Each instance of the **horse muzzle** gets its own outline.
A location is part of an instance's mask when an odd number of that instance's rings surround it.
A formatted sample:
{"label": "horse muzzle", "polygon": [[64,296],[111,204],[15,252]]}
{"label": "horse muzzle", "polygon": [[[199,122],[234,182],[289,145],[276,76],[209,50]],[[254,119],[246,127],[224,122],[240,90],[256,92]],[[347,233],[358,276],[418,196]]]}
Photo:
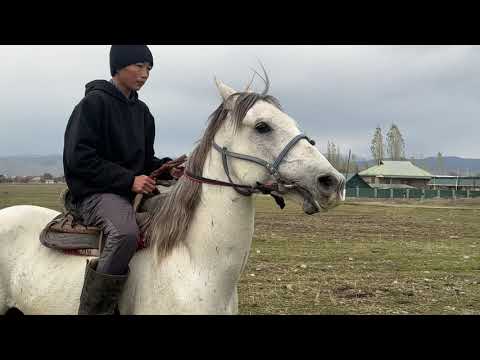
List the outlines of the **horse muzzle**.
{"label": "horse muzzle", "polygon": [[317,177],[315,184],[309,187],[297,185],[295,189],[304,200],[303,203],[303,211],[307,214],[311,215],[323,211],[327,211],[339,205],[345,198],[346,189],[345,188],[345,178],[339,172],[331,174]]}

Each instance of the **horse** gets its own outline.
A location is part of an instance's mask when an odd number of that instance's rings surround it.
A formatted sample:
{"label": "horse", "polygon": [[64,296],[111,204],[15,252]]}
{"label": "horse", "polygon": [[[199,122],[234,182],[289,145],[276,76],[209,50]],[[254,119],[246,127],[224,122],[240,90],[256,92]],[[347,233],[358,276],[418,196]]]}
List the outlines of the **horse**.
{"label": "horse", "polygon": [[[152,215],[150,226],[147,231],[148,247],[136,252],[129,264],[130,274],[117,306],[121,314],[238,314],[238,284],[248,259],[254,231],[255,197],[260,194],[270,194],[303,204],[303,211],[309,215],[329,210],[345,200],[345,179],[316,148],[313,141],[300,131],[295,120],[284,111],[276,98],[268,94],[269,80],[266,75],[265,89],[260,93],[247,90],[238,92],[215,78],[215,82],[221,98],[221,104],[210,116],[203,136],[188,157],[184,174],[169,191],[161,196],[163,200],[144,203]],[[25,314],[77,314],[84,277],[85,263],[93,257],[73,256],[42,246],[39,240],[40,231],[60,212],[38,206],[18,205],[0,209],[0,315],[15,307]]]}

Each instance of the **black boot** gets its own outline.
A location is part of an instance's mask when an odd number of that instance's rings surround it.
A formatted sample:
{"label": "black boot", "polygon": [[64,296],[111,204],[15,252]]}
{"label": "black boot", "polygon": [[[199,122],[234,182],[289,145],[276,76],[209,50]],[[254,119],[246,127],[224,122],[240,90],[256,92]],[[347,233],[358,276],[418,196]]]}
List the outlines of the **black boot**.
{"label": "black boot", "polygon": [[87,262],[83,287],[80,300],[80,304],[78,312],[79,315],[114,315],[117,307],[119,297],[122,291],[128,276],[128,270],[126,275],[110,275],[96,272],[95,270],[97,266],[98,260],[92,260]]}

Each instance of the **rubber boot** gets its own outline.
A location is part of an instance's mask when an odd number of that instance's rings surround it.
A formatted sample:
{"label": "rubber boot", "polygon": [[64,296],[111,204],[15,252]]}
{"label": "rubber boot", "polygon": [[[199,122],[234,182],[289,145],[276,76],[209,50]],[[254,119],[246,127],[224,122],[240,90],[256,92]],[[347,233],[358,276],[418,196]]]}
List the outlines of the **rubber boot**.
{"label": "rubber boot", "polygon": [[125,275],[112,275],[100,273],[96,271],[98,260],[87,261],[83,288],[80,299],[80,304],[78,312],[79,315],[115,315],[119,298],[128,277],[129,269]]}

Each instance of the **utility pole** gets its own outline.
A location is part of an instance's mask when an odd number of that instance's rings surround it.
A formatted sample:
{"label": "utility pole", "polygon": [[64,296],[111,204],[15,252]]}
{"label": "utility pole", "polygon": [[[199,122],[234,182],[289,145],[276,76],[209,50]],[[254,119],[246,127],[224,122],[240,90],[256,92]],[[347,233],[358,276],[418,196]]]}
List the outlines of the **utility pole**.
{"label": "utility pole", "polygon": [[349,154],[347,164],[346,179],[346,180],[348,179],[349,169],[349,165],[351,154],[351,149],[349,149]]}

